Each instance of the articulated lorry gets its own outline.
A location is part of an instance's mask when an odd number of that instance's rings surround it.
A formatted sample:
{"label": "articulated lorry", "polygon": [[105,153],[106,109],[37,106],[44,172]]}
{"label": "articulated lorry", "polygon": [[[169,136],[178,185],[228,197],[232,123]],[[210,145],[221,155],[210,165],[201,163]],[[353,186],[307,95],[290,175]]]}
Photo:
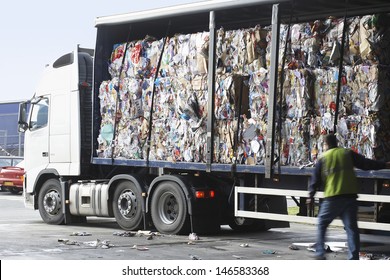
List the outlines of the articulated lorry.
{"label": "articulated lorry", "polygon": [[[315,208],[308,208],[304,202],[313,166],[322,152],[322,138],[325,133],[336,132],[341,145],[355,150],[370,158],[390,161],[389,112],[390,104],[389,51],[390,3],[386,1],[291,1],[243,0],[239,1],[207,1],[153,10],[96,18],[97,36],[95,50],[78,48],[47,66],[33,98],[20,106],[19,129],[25,132],[25,169],[24,194],[25,204],[39,211],[43,220],[51,225],[85,221],[87,216],[113,217],[124,230],[155,229],[164,234],[181,234],[191,232],[215,232],[224,224],[236,230],[259,230],[288,226],[289,222],[315,222]],[[356,171],[361,182],[359,227],[389,231],[390,173],[386,171]],[[286,200],[291,197],[299,207],[299,215],[288,215]]]}

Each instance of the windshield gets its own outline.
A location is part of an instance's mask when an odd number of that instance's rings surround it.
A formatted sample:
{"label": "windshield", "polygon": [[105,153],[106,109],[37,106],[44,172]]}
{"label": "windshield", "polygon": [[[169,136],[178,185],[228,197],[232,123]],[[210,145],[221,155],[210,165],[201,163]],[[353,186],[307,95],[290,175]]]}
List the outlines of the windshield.
{"label": "windshield", "polygon": [[23,161],[23,158],[19,157],[10,157],[6,156],[8,157],[0,157],[0,169],[1,167],[10,166],[14,166],[18,164],[22,161]]}

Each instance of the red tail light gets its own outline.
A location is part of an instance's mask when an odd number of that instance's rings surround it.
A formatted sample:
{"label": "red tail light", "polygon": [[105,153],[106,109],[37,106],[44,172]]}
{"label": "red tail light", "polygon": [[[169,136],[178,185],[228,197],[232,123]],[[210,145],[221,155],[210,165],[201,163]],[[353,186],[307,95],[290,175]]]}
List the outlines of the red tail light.
{"label": "red tail light", "polygon": [[205,198],[205,194],[204,191],[196,191],[195,194],[196,198],[200,199],[201,198]]}
{"label": "red tail light", "polygon": [[195,197],[199,199],[206,198],[214,198],[215,196],[215,191],[213,190],[210,190],[206,191],[196,191],[195,193]]}

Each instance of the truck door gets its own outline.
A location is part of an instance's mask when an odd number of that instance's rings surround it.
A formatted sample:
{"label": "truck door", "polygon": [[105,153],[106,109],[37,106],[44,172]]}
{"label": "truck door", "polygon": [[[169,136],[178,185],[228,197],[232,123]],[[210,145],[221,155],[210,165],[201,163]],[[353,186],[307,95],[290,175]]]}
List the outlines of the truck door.
{"label": "truck door", "polygon": [[26,164],[25,169],[27,173],[27,189],[33,186],[34,182],[31,182],[28,178],[36,178],[40,171],[46,168],[49,162],[49,127],[48,123],[49,109],[49,100],[46,96],[38,99],[31,104],[31,110],[30,119],[28,123],[28,131],[25,135],[25,146],[30,148],[24,151],[25,162]]}

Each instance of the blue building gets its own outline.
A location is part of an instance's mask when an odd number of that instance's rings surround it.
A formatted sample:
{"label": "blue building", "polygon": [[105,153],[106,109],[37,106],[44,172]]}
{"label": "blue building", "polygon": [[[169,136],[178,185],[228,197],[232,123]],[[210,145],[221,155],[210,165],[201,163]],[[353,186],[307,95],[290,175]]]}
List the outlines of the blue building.
{"label": "blue building", "polygon": [[23,156],[24,152],[24,134],[18,132],[18,119],[19,103],[23,102],[21,100],[17,101],[0,102],[0,156]]}

